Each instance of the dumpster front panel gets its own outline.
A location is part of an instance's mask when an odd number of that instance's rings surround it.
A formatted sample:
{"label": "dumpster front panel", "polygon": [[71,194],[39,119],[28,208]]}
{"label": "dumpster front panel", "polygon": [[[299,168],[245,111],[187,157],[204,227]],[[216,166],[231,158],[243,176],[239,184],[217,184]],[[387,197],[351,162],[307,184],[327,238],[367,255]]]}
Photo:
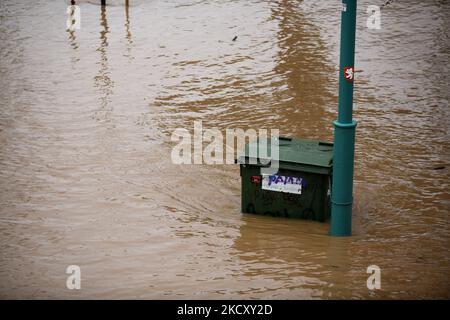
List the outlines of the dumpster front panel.
{"label": "dumpster front panel", "polygon": [[330,201],[329,197],[330,183],[330,175],[299,171],[280,168],[278,175],[267,176],[261,175],[260,166],[244,165],[241,168],[242,200],[242,212],[259,214],[279,217],[307,219],[321,221],[328,219],[330,212]]}

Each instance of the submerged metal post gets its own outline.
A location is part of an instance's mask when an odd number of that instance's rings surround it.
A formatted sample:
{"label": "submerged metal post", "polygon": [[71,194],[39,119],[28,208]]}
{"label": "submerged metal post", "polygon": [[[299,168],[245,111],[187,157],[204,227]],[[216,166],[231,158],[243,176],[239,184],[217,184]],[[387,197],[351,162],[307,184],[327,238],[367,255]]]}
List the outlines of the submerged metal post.
{"label": "submerged metal post", "polygon": [[334,136],[333,172],[332,195],[331,222],[331,236],[350,236],[352,227],[353,177],[354,154],[356,121],[352,120],[353,94],[354,66],[355,46],[356,16],[357,0],[342,0],[341,25],[341,39],[340,58],[339,81],[339,104],[338,119],[333,122],[335,127]]}

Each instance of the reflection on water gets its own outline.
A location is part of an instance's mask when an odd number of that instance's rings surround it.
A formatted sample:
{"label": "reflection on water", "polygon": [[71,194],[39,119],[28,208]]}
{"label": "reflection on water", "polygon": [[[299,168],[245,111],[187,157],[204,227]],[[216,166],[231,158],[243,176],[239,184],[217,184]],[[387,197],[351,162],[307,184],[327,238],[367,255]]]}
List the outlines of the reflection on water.
{"label": "reflection on water", "polygon": [[74,50],[78,49],[78,44],[76,40],[76,35],[74,31],[68,31],[69,35],[69,42],[71,46]]}
{"label": "reflection on water", "polygon": [[[366,8],[370,1],[359,0],[356,66],[355,117],[358,121],[355,172],[354,237],[340,239],[328,237],[329,225],[315,222],[279,219],[240,214],[240,170],[235,166],[175,166],[170,161],[170,134],[176,127],[191,129],[195,120],[202,120],[205,128],[278,128],[283,135],[325,140],[332,140],[332,124],[337,112],[337,71],[339,47],[339,11],[332,2],[302,1],[132,1],[112,0],[104,7],[97,1],[76,1],[81,7],[82,29],[65,33],[66,2],[37,1],[33,16],[29,15],[26,1],[4,0],[0,6],[0,86],[0,297],[45,298],[65,297],[106,298],[449,298],[449,149],[450,108],[448,102],[449,61],[448,2],[394,2],[383,9],[382,31],[365,29]],[[75,292],[65,290],[66,266],[77,263],[82,268],[82,290]],[[371,292],[366,289],[366,268],[374,263],[382,269],[382,291]]]}
{"label": "reflection on water", "polygon": [[110,100],[110,95],[113,93],[112,88],[114,87],[114,83],[110,77],[109,65],[107,52],[108,44],[107,34],[109,33],[109,29],[108,25],[107,18],[106,6],[102,4],[100,12],[100,24],[101,28],[100,35],[100,45],[97,50],[100,54],[99,70],[98,74],[95,78],[95,86],[99,89],[101,93],[100,102],[100,106],[99,110],[95,113],[95,119],[106,122],[110,121],[110,114],[112,111],[112,106],[107,105]]}
{"label": "reflection on water", "polygon": [[276,125],[289,134],[295,134],[313,139],[331,139],[326,132],[332,120],[332,115],[325,113],[331,105],[335,105],[336,96],[332,80],[335,76],[334,69],[327,57],[326,49],[320,37],[319,29],[307,21],[304,13],[298,10],[298,2],[285,0],[278,3],[271,8],[273,20],[278,21],[279,29],[277,36],[279,51],[274,70],[285,79],[285,85],[282,90],[276,90],[277,102],[273,107],[274,111],[280,114],[280,121]]}
{"label": "reflection on water", "polygon": [[124,23],[126,34],[126,38],[128,43],[127,48],[127,56],[131,59],[133,58],[131,54],[131,46],[133,42],[132,37],[132,35],[130,27],[129,5],[129,0],[125,0],[125,25]]}

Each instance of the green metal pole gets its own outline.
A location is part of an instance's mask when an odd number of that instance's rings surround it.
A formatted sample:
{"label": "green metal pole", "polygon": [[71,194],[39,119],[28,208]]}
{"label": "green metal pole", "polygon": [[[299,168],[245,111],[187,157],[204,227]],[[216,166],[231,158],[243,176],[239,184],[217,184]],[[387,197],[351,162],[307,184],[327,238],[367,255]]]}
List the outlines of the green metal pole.
{"label": "green metal pole", "polygon": [[340,59],[339,82],[339,108],[338,119],[334,123],[335,130],[334,136],[333,172],[332,195],[331,226],[331,236],[350,236],[352,224],[353,179],[354,150],[356,121],[352,121],[353,91],[354,69],[356,17],[357,0],[343,0],[342,4],[341,23],[341,38]]}

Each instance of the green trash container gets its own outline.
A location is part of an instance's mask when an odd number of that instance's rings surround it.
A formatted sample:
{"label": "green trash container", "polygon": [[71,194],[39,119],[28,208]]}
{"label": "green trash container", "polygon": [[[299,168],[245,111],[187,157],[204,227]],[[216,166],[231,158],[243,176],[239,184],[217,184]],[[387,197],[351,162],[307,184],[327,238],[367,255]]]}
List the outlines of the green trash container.
{"label": "green trash container", "polygon": [[[238,157],[237,161],[240,165],[240,171],[242,192],[241,205],[243,213],[250,213],[282,217],[307,219],[325,222],[330,217],[330,198],[332,170],[333,144],[319,141],[279,137],[277,143],[279,147],[279,169],[276,175],[261,174],[261,167],[268,167],[267,162],[263,165],[259,153],[256,160],[249,151],[253,148],[257,148],[259,141],[247,143],[244,152]],[[270,139],[267,143],[270,152]]]}

